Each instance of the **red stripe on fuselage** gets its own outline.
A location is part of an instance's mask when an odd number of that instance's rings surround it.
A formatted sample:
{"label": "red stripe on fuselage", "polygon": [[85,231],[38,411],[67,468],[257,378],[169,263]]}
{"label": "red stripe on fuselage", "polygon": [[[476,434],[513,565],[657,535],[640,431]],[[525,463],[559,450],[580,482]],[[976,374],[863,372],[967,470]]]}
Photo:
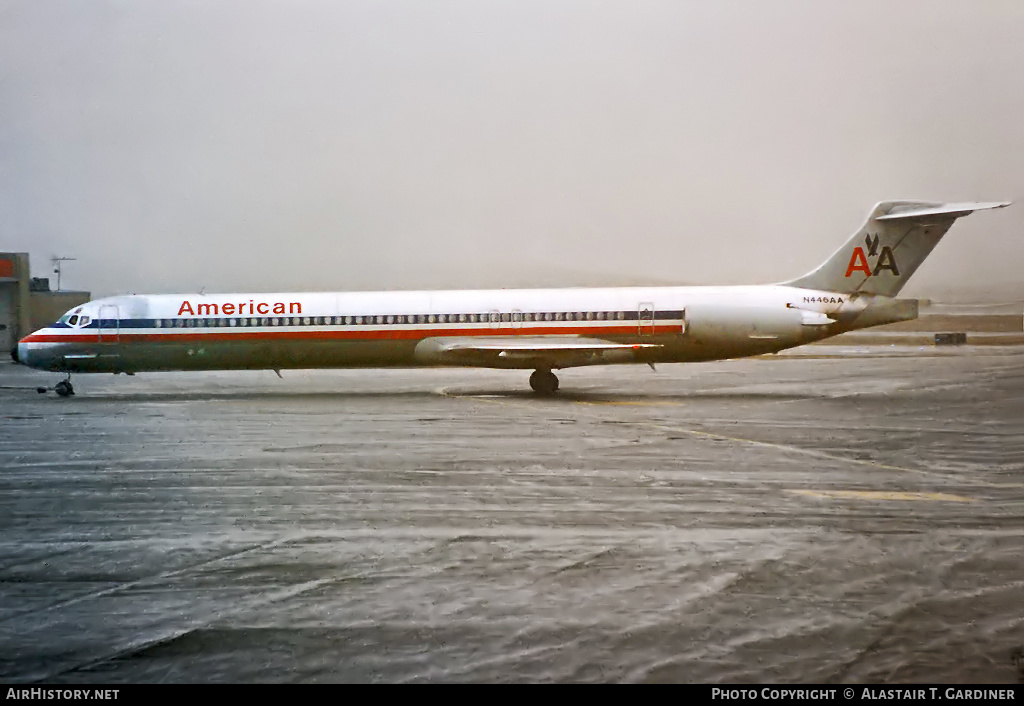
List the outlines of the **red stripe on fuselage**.
{"label": "red stripe on fuselage", "polygon": [[[598,337],[612,335],[639,335],[637,325],[626,326],[586,327],[545,327],[450,329],[400,329],[280,331],[264,329],[243,330],[240,326],[228,332],[218,329],[173,329],[187,331],[182,333],[115,333],[104,331],[102,341],[95,335],[72,334],[60,335],[37,332],[21,340],[27,343],[113,343],[236,341],[286,340],[411,340],[437,337],[474,336],[508,336],[581,335]],[[643,335],[681,333],[681,324],[643,326]]]}

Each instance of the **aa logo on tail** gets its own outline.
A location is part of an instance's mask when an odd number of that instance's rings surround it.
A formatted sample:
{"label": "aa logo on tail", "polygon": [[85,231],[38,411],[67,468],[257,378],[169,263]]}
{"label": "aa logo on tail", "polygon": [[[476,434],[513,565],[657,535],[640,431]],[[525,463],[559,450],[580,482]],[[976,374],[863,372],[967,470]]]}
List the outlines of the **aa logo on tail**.
{"label": "aa logo on tail", "polygon": [[[879,235],[866,235],[865,242],[868,251],[866,255],[863,247],[854,247],[845,277],[849,277],[855,272],[861,272],[868,277],[878,275],[881,270],[889,270],[895,277],[900,274],[892,249],[888,246],[882,246],[880,254],[878,251]],[[868,262],[868,257],[877,257],[873,271]]]}

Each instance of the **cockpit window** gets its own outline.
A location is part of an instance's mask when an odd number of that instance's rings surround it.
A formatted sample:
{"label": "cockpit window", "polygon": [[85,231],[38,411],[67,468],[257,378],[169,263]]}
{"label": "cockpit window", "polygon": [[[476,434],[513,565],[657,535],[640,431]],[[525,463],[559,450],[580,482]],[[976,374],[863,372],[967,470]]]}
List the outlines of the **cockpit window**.
{"label": "cockpit window", "polygon": [[86,316],[82,316],[80,322],[80,326],[84,327],[88,325],[90,321],[90,317]]}
{"label": "cockpit window", "polygon": [[[59,318],[58,322],[73,326],[80,325],[79,319],[79,315],[81,312],[83,307],[79,307],[69,311]],[[87,318],[81,323],[87,323]]]}

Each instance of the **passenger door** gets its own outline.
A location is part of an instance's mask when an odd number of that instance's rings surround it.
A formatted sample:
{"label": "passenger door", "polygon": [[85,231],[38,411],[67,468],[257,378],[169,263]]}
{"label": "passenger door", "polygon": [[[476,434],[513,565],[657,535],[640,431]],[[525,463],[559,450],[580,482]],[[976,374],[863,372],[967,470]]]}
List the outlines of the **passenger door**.
{"label": "passenger door", "polygon": [[119,343],[119,308],[115,305],[104,305],[99,308],[98,315],[98,343],[116,344]]}
{"label": "passenger door", "polygon": [[642,302],[638,304],[638,334],[642,337],[652,335],[654,331],[655,317],[655,311],[654,304],[650,302]]}

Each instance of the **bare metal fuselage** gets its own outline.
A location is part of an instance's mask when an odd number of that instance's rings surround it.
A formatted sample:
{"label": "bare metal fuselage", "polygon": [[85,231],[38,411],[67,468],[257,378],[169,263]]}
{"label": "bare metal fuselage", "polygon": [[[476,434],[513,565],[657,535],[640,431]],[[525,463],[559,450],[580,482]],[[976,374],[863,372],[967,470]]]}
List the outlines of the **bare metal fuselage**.
{"label": "bare metal fuselage", "polygon": [[550,369],[599,364],[688,362],[759,355],[820,340],[846,331],[917,317],[916,301],[818,291],[779,285],[734,287],[692,287],[295,294],[130,296],[97,300],[76,311],[84,326],[58,322],[23,339],[17,351],[21,363],[50,371],[132,373],[142,371],[441,366]]}
{"label": "bare metal fuselage", "polygon": [[[1006,207],[1008,202],[954,203],[883,201],[872,209],[863,225],[817,269],[783,284],[753,286],[324,293],[294,294],[165,295],[117,297],[92,302],[67,313],[58,322],[21,340],[15,352],[16,360],[32,367],[61,372],[126,372],[177,370],[446,366],[535,369],[529,383],[536,392],[550,394],[559,388],[553,369],[600,364],[663,363],[735,358],[779,351],[857,329],[916,318],[917,301],[893,299],[956,220],[975,211]],[[74,394],[69,379],[53,388],[63,396]]]}

